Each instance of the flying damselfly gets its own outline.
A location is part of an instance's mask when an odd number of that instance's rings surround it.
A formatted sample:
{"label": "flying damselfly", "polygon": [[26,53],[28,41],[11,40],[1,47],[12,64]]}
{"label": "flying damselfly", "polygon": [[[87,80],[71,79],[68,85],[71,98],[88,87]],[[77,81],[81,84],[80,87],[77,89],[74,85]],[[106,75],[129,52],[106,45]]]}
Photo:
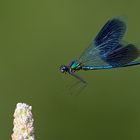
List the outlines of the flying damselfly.
{"label": "flying damselfly", "polygon": [[109,20],[108,20],[104,26],[102,27],[100,31],[96,36],[88,48],[86,48],[79,58],[79,59],[73,61],[68,65],[61,65],[60,68],[60,72],[65,73],[67,73],[73,76],[79,80],[84,83],[86,83],[86,81],[76,74],[77,71],[82,70],[95,70],[108,69],[124,67],[132,66],[140,64],[140,61],[136,59],[140,56],[140,52],[138,48],[132,43],[124,43],[122,39],[126,31],[126,23],[120,18],[114,18]]}

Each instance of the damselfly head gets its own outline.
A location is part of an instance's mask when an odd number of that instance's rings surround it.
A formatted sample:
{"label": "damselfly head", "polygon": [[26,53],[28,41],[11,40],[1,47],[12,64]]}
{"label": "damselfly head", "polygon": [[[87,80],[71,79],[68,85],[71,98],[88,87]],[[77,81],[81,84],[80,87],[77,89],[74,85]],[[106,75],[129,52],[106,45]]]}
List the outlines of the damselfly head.
{"label": "damselfly head", "polygon": [[68,67],[64,65],[61,65],[60,68],[60,72],[63,73],[67,73],[68,71]]}

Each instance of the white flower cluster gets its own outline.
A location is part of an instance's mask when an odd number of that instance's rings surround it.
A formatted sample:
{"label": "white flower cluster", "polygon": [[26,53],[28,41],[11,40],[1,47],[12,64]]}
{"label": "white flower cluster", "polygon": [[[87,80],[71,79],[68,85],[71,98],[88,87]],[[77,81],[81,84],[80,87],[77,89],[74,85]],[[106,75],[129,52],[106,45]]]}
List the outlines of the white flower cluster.
{"label": "white flower cluster", "polygon": [[34,121],[32,117],[32,111],[31,113],[32,107],[24,103],[18,103],[16,107],[14,115],[14,119],[13,123],[14,125],[12,137],[12,140],[35,140],[34,135],[33,121]]}

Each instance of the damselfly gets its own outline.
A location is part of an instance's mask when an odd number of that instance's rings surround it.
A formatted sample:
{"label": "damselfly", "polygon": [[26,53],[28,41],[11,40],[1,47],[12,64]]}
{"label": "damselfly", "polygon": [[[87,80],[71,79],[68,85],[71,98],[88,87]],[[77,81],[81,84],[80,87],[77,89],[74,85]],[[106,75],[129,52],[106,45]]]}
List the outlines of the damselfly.
{"label": "damselfly", "polygon": [[132,66],[140,64],[140,61],[136,59],[139,57],[140,53],[140,52],[136,46],[134,44],[130,43],[124,43],[122,40],[123,37],[126,31],[126,23],[120,18],[114,18],[109,20],[108,20],[106,24],[105,24],[97,35],[92,42],[89,47],[85,49],[85,50],[82,54],[79,59],[73,61],[68,65],[61,65],[60,67],[60,71],[63,73],[67,73],[73,76],[79,80],[84,83],[86,83],[87,82],[77,75],[74,73],[80,70],[92,70],[109,69],[123,67]]}

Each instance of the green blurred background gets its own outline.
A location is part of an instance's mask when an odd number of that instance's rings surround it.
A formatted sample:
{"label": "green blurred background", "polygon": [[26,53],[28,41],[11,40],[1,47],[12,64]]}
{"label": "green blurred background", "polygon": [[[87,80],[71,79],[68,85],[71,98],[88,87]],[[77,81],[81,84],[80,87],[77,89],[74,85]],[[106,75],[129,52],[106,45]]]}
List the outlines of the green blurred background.
{"label": "green blurred background", "polygon": [[78,87],[74,87],[69,92],[69,87],[75,82],[74,78],[68,75],[64,75],[59,72],[59,65],[66,64],[70,61],[78,57],[84,49],[87,47],[101,27],[110,18],[116,16],[123,16],[127,18],[128,24],[128,31],[125,37],[125,40],[138,43],[140,42],[140,20],[139,16],[140,10],[140,0],[135,0],[131,1],[125,0],[103,0],[39,0],[12,0],[6,1],[2,0],[0,3],[0,133],[0,140],[10,140],[13,126],[13,113],[17,102],[24,102],[33,106],[33,113],[35,121],[35,131],[36,139],[41,140],[140,140],[140,134],[140,66],[126,68],[120,69],[82,72],[79,72],[89,83],[82,93],[77,94],[79,90]]}

